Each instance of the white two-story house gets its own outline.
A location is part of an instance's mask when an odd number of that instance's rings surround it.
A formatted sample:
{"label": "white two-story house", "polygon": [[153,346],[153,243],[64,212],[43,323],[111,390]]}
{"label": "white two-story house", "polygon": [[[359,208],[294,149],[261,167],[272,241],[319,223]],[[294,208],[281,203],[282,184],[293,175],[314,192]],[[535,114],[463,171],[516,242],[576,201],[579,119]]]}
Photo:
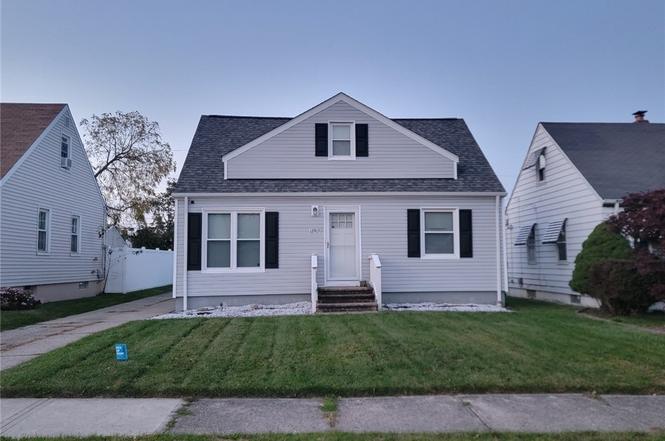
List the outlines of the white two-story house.
{"label": "white two-story house", "polygon": [[597,302],[590,297],[574,291],[569,286],[576,258],[584,241],[596,226],[621,209],[621,201],[627,194],[665,188],[665,124],[653,124],[644,120],[641,112],[636,112],[637,123],[539,123],[537,127],[506,209],[506,230],[510,295],[597,307]]}
{"label": "white two-story house", "polygon": [[433,302],[501,304],[505,283],[502,241],[502,219],[501,200],[505,191],[462,118],[391,119],[341,92],[294,118],[280,118],[202,115],[174,193],[176,200],[174,295],[179,309],[230,304],[311,302],[320,311],[375,309],[391,302]]}
{"label": "white two-story house", "polygon": [[31,287],[35,296],[43,302],[95,295],[103,290],[103,236],[106,219],[106,207],[68,106],[64,104],[35,104],[1,103],[0,108],[0,287]]}

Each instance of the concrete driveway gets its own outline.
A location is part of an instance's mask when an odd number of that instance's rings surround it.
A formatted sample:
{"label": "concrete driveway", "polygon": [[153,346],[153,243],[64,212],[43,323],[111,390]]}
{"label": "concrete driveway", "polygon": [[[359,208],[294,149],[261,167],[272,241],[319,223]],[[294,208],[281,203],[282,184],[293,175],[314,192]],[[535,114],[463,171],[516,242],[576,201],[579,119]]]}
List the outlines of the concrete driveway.
{"label": "concrete driveway", "polygon": [[0,332],[0,370],[7,369],[45,353],[61,347],[94,333],[124,324],[130,321],[146,319],[156,315],[167,313],[174,310],[174,301],[170,292],[96,310],[6,331]]}

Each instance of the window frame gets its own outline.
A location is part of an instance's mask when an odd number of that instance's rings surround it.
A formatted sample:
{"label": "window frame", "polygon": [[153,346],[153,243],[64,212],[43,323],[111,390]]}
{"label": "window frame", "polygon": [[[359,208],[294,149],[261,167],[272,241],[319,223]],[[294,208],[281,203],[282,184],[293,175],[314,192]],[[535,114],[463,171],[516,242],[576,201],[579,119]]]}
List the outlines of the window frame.
{"label": "window frame", "polygon": [[[202,215],[202,244],[201,271],[211,273],[248,273],[265,272],[265,208],[240,208],[238,209],[203,210]],[[259,214],[259,245],[260,265],[257,267],[237,267],[238,219],[238,214]],[[207,257],[208,241],[215,241],[230,240],[230,267],[208,267],[207,262]],[[226,214],[230,215],[230,239],[208,239],[208,216],[212,214]],[[257,240],[255,239],[240,239],[240,241],[247,240]]]}
{"label": "window frame", "polygon": [[[545,157],[545,152],[541,151],[538,156],[538,157],[536,161],[536,174],[537,180],[540,184],[540,182],[544,182],[546,178],[546,171],[547,161]],[[541,160],[543,161],[542,166],[541,168]]]}
{"label": "window frame", "polygon": [[566,233],[567,221],[564,221],[561,227],[558,238],[556,243],[557,253],[557,258],[559,263],[564,263],[568,262],[567,241],[566,237]]}
{"label": "window frame", "polygon": [[[63,159],[71,159],[71,138],[69,135],[62,133],[61,135],[60,154],[60,158]],[[62,156],[62,147],[64,143],[65,139],[66,140],[67,150],[67,156]]]}
{"label": "window frame", "polygon": [[[460,243],[459,220],[459,208],[420,208],[420,231],[421,253],[421,259],[460,259]],[[426,234],[438,234],[453,234],[453,253],[427,253],[426,248]],[[425,221],[426,213],[430,213],[435,212],[451,213],[453,220],[453,231],[438,231],[426,232],[425,227]]]}
{"label": "window frame", "polygon": [[[537,265],[538,261],[537,254],[537,234],[536,232],[537,224],[534,224],[526,240],[525,246],[527,254],[527,265]],[[532,246],[529,246],[531,242]]]}
{"label": "window frame", "polygon": [[[356,156],[355,121],[328,121],[328,160],[355,160]],[[349,126],[350,155],[334,155],[333,145],[333,141],[335,141],[334,134],[334,126]]]}
{"label": "window frame", "polygon": [[[51,210],[46,208],[40,208],[36,211],[38,211],[36,230],[37,232],[37,236],[36,251],[38,255],[49,255],[51,250],[50,242],[51,236]],[[39,232],[45,232],[45,249],[40,251],[39,244]],[[39,224],[40,220],[40,216],[42,212],[46,212],[45,221],[45,228],[41,229]]]}
{"label": "window frame", "polygon": [[[70,234],[69,232],[70,240],[70,255],[76,255],[80,254],[81,250],[81,215],[72,215],[70,218]],[[72,240],[75,235],[76,239],[77,246],[76,251],[72,251]],[[75,219],[77,222],[77,230],[75,234],[73,231],[73,222]]]}

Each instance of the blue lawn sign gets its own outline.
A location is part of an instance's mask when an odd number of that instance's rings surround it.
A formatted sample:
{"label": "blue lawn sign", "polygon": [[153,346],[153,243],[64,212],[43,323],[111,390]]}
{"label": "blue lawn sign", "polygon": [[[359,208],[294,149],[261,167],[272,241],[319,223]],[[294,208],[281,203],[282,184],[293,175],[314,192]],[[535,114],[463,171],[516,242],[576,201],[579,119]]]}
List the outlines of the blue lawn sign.
{"label": "blue lawn sign", "polygon": [[116,360],[119,361],[127,361],[128,359],[127,345],[123,343],[116,343],[115,346]]}

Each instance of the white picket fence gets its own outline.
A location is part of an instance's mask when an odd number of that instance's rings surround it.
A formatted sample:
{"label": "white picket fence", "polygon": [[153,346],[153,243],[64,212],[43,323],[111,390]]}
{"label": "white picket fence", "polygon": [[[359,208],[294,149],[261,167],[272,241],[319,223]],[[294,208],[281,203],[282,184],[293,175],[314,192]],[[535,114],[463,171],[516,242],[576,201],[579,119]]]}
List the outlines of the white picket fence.
{"label": "white picket fence", "polygon": [[124,293],[172,284],[173,264],[173,251],[167,250],[121,247],[109,249],[107,260],[108,267],[105,293]]}

